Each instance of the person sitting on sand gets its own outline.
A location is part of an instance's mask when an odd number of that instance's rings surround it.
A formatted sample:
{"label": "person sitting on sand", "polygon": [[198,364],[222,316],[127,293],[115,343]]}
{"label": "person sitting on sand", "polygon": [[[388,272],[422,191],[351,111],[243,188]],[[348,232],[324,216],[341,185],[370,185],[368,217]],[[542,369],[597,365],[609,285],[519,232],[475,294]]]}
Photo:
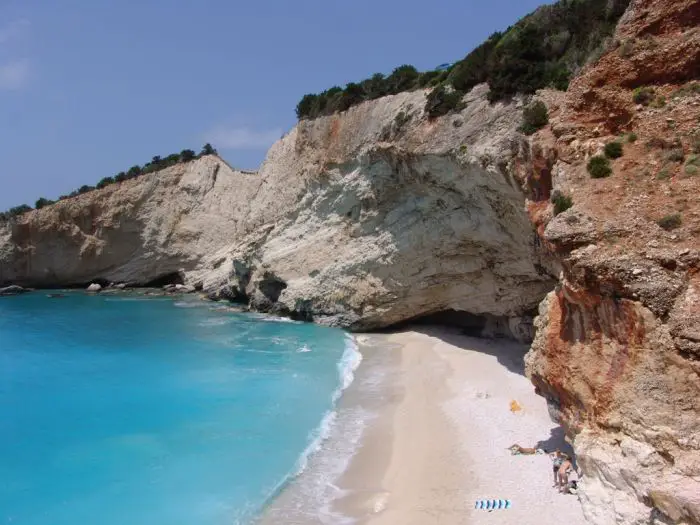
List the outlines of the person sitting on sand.
{"label": "person sitting on sand", "polygon": [[558,471],[559,491],[562,493],[566,493],[568,490],[568,480],[569,474],[573,469],[573,465],[568,455],[562,454],[564,459],[560,466]]}
{"label": "person sitting on sand", "polygon": [[553,473],[554,483],[553,487],[558,489],[559,485],[559,470],[565,459],[565,454],[558,449],[550,454],[550,458],[552,459],[553,465]]}

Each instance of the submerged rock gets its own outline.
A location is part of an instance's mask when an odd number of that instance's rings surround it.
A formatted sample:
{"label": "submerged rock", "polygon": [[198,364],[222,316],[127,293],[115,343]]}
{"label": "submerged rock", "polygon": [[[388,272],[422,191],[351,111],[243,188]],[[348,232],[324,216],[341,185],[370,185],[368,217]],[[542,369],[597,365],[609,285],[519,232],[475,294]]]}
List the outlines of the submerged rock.
{"label": "submerged rock", "polygon": [[20,286],[15,285],[11,285],[6,287],[0,287],[0,296],[4,296],[17,295],[25,293],[31,291],[27,289]]}

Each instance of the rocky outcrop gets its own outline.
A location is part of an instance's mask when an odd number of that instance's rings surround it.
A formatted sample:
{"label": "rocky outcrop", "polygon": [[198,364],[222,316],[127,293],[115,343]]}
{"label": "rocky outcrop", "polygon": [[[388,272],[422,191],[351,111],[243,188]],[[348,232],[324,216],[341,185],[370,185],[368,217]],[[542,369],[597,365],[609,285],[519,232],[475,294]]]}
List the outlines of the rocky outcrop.
{"label": "rocky outcrop", "polygon": [[[574,80],[567,94],[541,93],[552,114],[550,126],[534,137],[532,148],[550,160],[551,191],[572,197],[573,207],[552,219],[551,206],[530,196],[528,207],[544,243],[562,268],[560,283],[540,306],[535,340],[526,359],[526,370],[540,393],[547,398],[553,417],[563,424],[573,444],[584,476],[578,492],[587,518],[593,524],[700,524],[700,203],[693,197],[699,190],[695,164],[700,144],[700,90],[687,82],[700,75],[700,2],[689,0],[635,0],[621,21],[611,50]],[[623,142],[624,156],[612,161],[613,175],[593,180],[586,172],[586,161],[614,139]],[[655,99],[649,107],[633,101],[633,88],[653,88]],[[520,173],[526,181],[536,177],[524,167]]]}
{"label": "rocky outcrop", "polygon": [[0,296],[6,296],[19,295],[28,292],[29,290],[25,288],[15,285],[11,285],[6,287],[0,287]]}
{"label": "rocky outcrop", "polygon": [[459,113],[429,121],[424,113],[425,91],[405,93],[362,104],[338,115],[301,122],[272,148],[258,175],[235,172],[217,158],[209,157],[94,192],[28,214],[0,232],[1,280],[35,285],[82,283],[98,280],[145,284],[170,274],[180,274],[186,283],[217,297],[246,302],[257,310],[277,312],[353,329],[377,328],[448,310],[493,318],[487,329],[525,339],[531,332],[526,318],[554,284],[525,211],[523,191],[511,175],[511,167],[527,144],[516,130],[521,118],[521,102],[490,105],[486,99],[487,86],[479,86],[465,97],[466,108]]}

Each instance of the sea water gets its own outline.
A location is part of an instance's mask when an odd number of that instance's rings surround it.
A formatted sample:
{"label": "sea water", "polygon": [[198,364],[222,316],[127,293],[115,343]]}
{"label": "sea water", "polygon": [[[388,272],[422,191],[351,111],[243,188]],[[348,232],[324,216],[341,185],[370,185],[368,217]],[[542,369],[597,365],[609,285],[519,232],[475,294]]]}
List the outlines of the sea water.
{"label": "sea water", "polygon": [[341,389],[349,384],[358,356],[346,334],[339,330],[230,311],[202,301],[70,293],[64,298],[49,299],[44,293],[36,292],[27,295],[0,299],[0,523],[18,525],[225,525],[249,523],[290,478],[302,470],[309,453],[317,446]]}

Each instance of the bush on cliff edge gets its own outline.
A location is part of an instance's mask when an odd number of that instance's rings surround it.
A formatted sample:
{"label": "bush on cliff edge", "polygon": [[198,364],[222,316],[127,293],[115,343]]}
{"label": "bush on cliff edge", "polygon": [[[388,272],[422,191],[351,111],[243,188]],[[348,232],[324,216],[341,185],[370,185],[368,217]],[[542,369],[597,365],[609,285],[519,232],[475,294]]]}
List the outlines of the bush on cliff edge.
{"label": "bush on cliff edge", "polygon": [[527,106],[523,111],[523,121],[519,129],[523,133],[527,135],[531,135],[543,127],[548,123],[548,111],[546,106],[543,102],[538,100]]}
{"label": "bush on cliff edge", "polygon": [[597,155],[592,157],[589,161],[587,165],[587,169],[589,173],[592,178],[604,178],[610,176],[612,173],[612,169],[609,160],[605,157],[601,155]]}

